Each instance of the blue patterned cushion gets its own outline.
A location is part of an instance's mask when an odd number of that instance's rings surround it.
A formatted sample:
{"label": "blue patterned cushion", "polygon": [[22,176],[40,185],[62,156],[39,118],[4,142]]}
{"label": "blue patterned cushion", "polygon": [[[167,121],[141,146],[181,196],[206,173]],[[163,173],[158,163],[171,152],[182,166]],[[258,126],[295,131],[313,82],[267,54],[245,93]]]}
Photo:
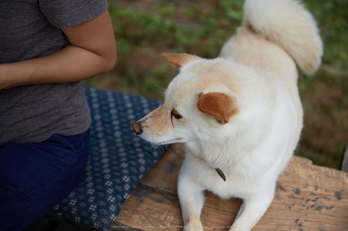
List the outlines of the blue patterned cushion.
{"label": "blue patterned cushion", "polygon": [[91,128],[90,151],[89,158],[85,174],[82,180],[70,195],[53,208],[47,215],[90,227],[97,230],[110,230],[112,224],[119,213],[124,202],[130,195],[135,187],[161,155],[161,150],[158,146],[153,146],[139,138],[132,130],[131,126],[133,122],[139,119],[160,105],[161,101],[149,99],[124,93],[86,88],[86,96],[91,109],[92,123]]}

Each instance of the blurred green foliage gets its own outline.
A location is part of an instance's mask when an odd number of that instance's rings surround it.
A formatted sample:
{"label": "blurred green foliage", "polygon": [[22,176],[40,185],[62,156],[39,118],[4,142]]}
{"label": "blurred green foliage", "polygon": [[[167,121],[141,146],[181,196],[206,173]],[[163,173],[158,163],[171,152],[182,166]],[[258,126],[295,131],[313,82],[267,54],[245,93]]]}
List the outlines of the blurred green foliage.
{"label": "blurred green foliage", "polygon": [[322,37],[324,41],[324,53],[323,62],[334,66],[347,69],[348,57],[348,1],[344,0],[325,0],[321,1],[311,0],[306,0],[304,3],[309,9],[317,20],[319,25]]}
{"label": "blurred green foliage", "polygon": [[[209,12],[204,12],[205,5],[200,3],[205,1],[186,1],[186,8],[178,10],[174,3],[184,2],[179,0],[172,2],[164,1],[164,3],[154,3],[149,6],[150,10],[141,12],[131,8],[122,8],[117,6],[117,1],[109,1],[109,9],[114,25],[115,33],[118,44],[118,53],[129,52],[135,47],[145,47],[150,44],[158,47],[167,46],[171,48],[173,52],[188,52],[199,44],[204,40],[204,50],[197,51],[203,56],[208,57],[215,57],[224,42],[239,24],[242,20],[242,8],[243,1],[239,0],[220,0],[215,8],[210,7]],[[319,2],[316,0],[307,0],[303,3],[312,13],[318,22],[320,28],[320,32],[325,44],[323,63],[324,63],[340,68],[347,68],[348,58],[348,1],[344,0],[323,0]],[[188,26],[183,23],[179,23],[175,21],[175,17],[181,17],[188,21],[192,21],[197,22],[195,26]]]}

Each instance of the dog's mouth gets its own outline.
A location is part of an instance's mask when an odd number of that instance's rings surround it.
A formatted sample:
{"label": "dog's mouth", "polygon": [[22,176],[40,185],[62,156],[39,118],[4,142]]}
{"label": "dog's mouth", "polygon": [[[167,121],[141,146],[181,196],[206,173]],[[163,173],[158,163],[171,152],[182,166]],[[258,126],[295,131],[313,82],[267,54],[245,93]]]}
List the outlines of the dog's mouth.
{"label": "dog's mouth", "polygon": [[[185,139],[181,138],[175,138],[168,140],[162,141],[158,141],[158,139],[154,137],[151,133],[149,134],[148,135],[145,129],[144,131],[142,124],[144,122],[135,122],[132,124],[132,128],[135,133],[143,139],[153,144],[158,145],[167,145],[177,143],[184,143],[185,141]],[[178,119],[180,115],[176,114],[177,115],[173,115],[176,119],[178,116]],[[182,118],[181,116],[180,118]]]}
{"label": "dog's mouth", "polygon": [[182,138],[176,138],[171,140],[165,141],[164,141],[156,143],[156,144],[161,145],[167,145],[177,143],[184,143],[184,139]]}

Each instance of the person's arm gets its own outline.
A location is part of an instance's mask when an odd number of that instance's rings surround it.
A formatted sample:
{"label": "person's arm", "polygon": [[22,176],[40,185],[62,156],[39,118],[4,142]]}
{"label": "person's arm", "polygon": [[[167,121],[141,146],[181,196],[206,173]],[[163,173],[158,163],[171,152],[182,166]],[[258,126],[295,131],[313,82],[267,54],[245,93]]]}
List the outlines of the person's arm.
{"label": "person's arm", "polygon": [[89,21],[83,23],[79,25],[61,29],[72,44],[55,53],[43,57],[14,63],[4,64],[0,64],[0,90],[22,85],[46,83],[52,83],[73,82],[83,80],[110,71],[115,65],[117,56],[116,51],[116,45],[113,28],[108,11],[107,10],[99,16]]}

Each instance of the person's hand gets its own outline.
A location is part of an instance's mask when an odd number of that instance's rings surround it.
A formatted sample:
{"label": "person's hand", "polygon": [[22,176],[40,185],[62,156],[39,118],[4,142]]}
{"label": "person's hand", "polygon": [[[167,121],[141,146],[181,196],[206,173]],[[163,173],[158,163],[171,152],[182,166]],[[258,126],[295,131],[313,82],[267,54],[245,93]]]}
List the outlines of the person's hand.
{"label": "person's hand", "polygon": [[7,83],[6,84],[8,77],[7,78],[7,73],[6,66],[4,64],[0,64],[0,90],[2,89],[6,89]]}

